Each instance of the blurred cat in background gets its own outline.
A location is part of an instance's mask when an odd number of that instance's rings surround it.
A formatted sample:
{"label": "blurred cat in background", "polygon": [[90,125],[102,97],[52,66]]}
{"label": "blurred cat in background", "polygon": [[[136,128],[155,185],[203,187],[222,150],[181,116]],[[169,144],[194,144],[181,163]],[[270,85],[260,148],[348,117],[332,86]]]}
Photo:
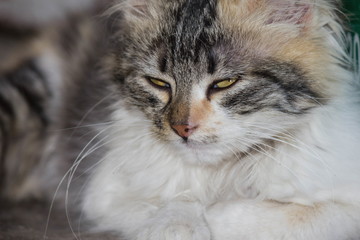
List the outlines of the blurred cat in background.
{"label": "blurred cat in background", "polygon": [[[14,84],[25,102],[29,100],[18,75],[30,69],[25,75],[43,77],[50,90],[37,87],[37,91],[47,92],[37,105],[30,102],[27,111],[36,115],[45,133],[37,138],[42,145],[31,148],[34,169],[18,178],[12,169],[30,165],[25,155],[14,157],[19,148],[19,141],[9,142],[8,125],[2,125],[2,158],[5,174],[4,195],[20,199],[31,194],[52,198],[54,191],[61,202],[78,209],[93,223],[96,230],[117,232],[121,238],[142,240],[181,239],[203,240],[212,239],[358,239],[360,234],[360,121],[359,82],[349,68],[350,60],[345,51],[344,32],[339,15],[339,1],[318,0],[125,0],[110,3],[99,19],[80,17],[63,28],[67,37],[59,31],[50,31],[45,39],[51,39],[49,50],[42,52],[36,60],[6,73],[4,82]],[[16,112],[10,97],[2,90],[4,116],[24,116],[23,112]],[[35,87],[38,80],[24,88]],[[13,179],[23,179],[14,185]],[[26,129],[19,131],[28,136]]]}

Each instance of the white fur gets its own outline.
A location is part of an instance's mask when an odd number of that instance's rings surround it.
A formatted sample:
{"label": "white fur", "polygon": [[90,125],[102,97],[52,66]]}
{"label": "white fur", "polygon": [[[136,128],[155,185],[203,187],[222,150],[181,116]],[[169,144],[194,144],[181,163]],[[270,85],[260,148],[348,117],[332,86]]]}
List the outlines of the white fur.
{"label": "white fur", "polygon": [[[216,166],[189,165],[180,152],[176,152],[168,146],[159,143],[150,135],[144,135],[150,127],[150,123],[140,120],[141,116],[128,117],[132,113],[121,110],[116,112],[116,119],[121,119],[115,126],[116,135],[109,154],[94,174],[84,199],[84,205],[87,215],[98,222],[101,230],[119,230],[131,239],[176,239],[178,238],[159,236],[173,227],[175,234],[185,234],[178,239],[208,239],[210,238],[185,237],[200,226],[200,236],[208,236],[203,217],[205,207],[208,207],[207,220],[216,239],[241,239],[249,236],[253,239],[348,239],[355,239],[360,233],[360,180],[359,176],[360,168],[360,141],[359,107],[353,103],[339,101],[323,109],[309,119],[300,132],[293,135],[298,140],[290,144],[284,144],[275,151],[259,156],[260,158],[220,164]],[[309,216],[309,220],[305,220],[306,224],[289,227],[287,212],[302,207],[301,205],[267,206],[266,200],[273,200],[286,203],[296,203],[311,206],[315,204],[323,205],[325,210]],[[240,199],[257,195],[260,200],[246,201]],[[152,228],[157,237],[150,237]],[[148,238],[144,238],[143,231],[147,231]],[[173,209],[167,214],[163,213],[169,208]],[[184,224],[191,229],[183,230]],[[210,205],[215,203],[219,203],[214,208]],[[262,232],[257,231],[259,227],[263,228]],[[319,224],[312,227],[314,221]],[[142,237],[136,238],[139,233]],[[171,226],[172,221],[176,226]],[[248,175],[251,168],[251,176]]]}

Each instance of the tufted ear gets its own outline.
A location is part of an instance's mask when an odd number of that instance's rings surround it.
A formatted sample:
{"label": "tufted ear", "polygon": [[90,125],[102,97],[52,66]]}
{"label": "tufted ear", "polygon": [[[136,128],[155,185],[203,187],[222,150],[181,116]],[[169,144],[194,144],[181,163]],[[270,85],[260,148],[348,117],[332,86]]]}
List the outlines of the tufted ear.
{"label": "tufted ear", "polygon": [[271,8],[271,12],[269,18],[267,22],[268,24],[277,23],[284,23],[298,25],[304,25],[309,22],[312,18],[314,5],[307,0],[267,0],[268,4]]}

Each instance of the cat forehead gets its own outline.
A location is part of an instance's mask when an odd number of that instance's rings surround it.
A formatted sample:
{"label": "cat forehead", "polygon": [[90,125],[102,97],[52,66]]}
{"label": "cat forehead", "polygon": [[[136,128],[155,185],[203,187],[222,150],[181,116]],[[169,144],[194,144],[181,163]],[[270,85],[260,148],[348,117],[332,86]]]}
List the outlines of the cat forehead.
{"label": "cat forehead", "polygon": [[226,33],[224,28],[221,26],[219,16],[218,1],[212,0],[201,0],[197,1],[178,1],[176,6],[168,7],[160,21],[163,21],[159,25],[163,26],[154,37],[154,44],[150,45],[150,49],[157,49],[157,55],[160,70],[164,73],[171,64],[173,74],[177,75],[205,73],[213,74],[221,57],[229,57],[234,61],[239,60],[239,56],[245,57],[245,53],[241,53],[242,48],[233,43],[231,33]]}
{"label": "cat forehead", "polygon": [[[177,70],[178,74],[181,74],[184,67],[191,71],[191,66],[194,67],[196,65],[197,70],[204,70],[198,68],[207,64],[206,71],[211,73],[214,72],[214,55],[211,49],[215,43],[221,36],[220,32],[215,30],[214,26],[216,23],[216,0],[199,0],[197,1],[179,1],[177,6],[172,8],[165,17],[165,24],[159,35],[160,48],[160,70],[165,71],[167,66],[170,64]],[[200,67],[198,63],[202,63]]]}
{"label": "cat forehead", "polygon": [[[305,24],[308,19],[309,5],[300,2],[306,2],[306,0],[299,1],[291,0],[201,0],[194,1],[190,0],[174,1],[154,0],[150,1],[142,1],[148,5],[147,8],[143,6],[139,9],[149,9],[147,15],[140,17],[135,17],[136,21],[130,21],[130,39],[138,39],[137,43],[146,45],[150,48],[154,48],[154,44],[169,50],[166,54],[170,55],[172,61],[193,62],[197,62],[202,52],[210,50],[213,46],[221,44],[226,45],[217,48],[218,52],[222,49],[230,52],[225,48],[234,45],[231,50],[251,49],[259,49],[258,53],[265,54],[269,52],[275,45],[279,45],[279,38],[284,39],[294,37],[299,31],[299,25]],[[269,26],[278,23],[289,23],[286,25],[279,25],[282,30],[278,31],[275,30],[280,27]],[[143,2],[139,0],[135,2]]]}
{"label": "cat forehead", "polygon": [[[311,17],[311,11],[316,5],[309,0],[195,0],[123,0],[123,4],[119,6],[123,11],[126,19],[133,23],[145,26],[150,26],[144,22],[150,22],[154,20],[160,26],[168,26],[172,27],[175,23],[177,31],[180,35],[185,31],[196,34],[205,26],[211,25],[215,19],[219,19],[226,25],[234,25],[237,27],[247,23],[254,24],[254,22],[265,23],[291,23],[295,25],[306,23]],[[166,20],[166,22],[159,23],[158,20],[162,21]],[[323,0],[319,0],[319,4]]]}
{"label": "cat forehead", "polygon": [[276,59],[281,62],[293,63],[314,75],[321,75],[319,63],[324,62],[329,54],[318,39],[324,38],[323,32],[311,30],[319,16],[313,17],[317,14],[316,9],[322,0],[317,4],[309,4],[310,0],[181,0],[177,1],[159,0],[136,0],[146,5],[139,8],[142,12],[139,16],[127,18],[127,41],[120,44],[131,46],[124,50],[132,63],[143,62],[142,66],[136,67],[139,69],[149,66],[170,74],[174,77],[184,79],[200,79],[199,75],[224,70],[225,74],[230,71],[229,78],[234,71],[242,71],[241,67],[246,68],[248,64],[268,59]]}

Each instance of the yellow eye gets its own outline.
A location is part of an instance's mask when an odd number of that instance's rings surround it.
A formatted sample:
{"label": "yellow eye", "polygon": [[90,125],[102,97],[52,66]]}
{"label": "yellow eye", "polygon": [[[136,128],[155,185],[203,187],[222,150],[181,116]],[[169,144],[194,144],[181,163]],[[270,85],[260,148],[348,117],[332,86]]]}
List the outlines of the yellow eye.
{"label": "yellow eye", "polygon": [[237,78],[230,78],[232,79],[228,79],[220,81],[213,85],[212,88],[216,89],[221,88],[219,89],[224,88],[225,88],[229,87],[234,84],[237,80]]}
{"label": "yellow eye", "polygon": [[154,78],[148,78],[149,81],[153,84],[158,87],[165,88],[170,88],[170,84],[167,83],[167,82]]}

